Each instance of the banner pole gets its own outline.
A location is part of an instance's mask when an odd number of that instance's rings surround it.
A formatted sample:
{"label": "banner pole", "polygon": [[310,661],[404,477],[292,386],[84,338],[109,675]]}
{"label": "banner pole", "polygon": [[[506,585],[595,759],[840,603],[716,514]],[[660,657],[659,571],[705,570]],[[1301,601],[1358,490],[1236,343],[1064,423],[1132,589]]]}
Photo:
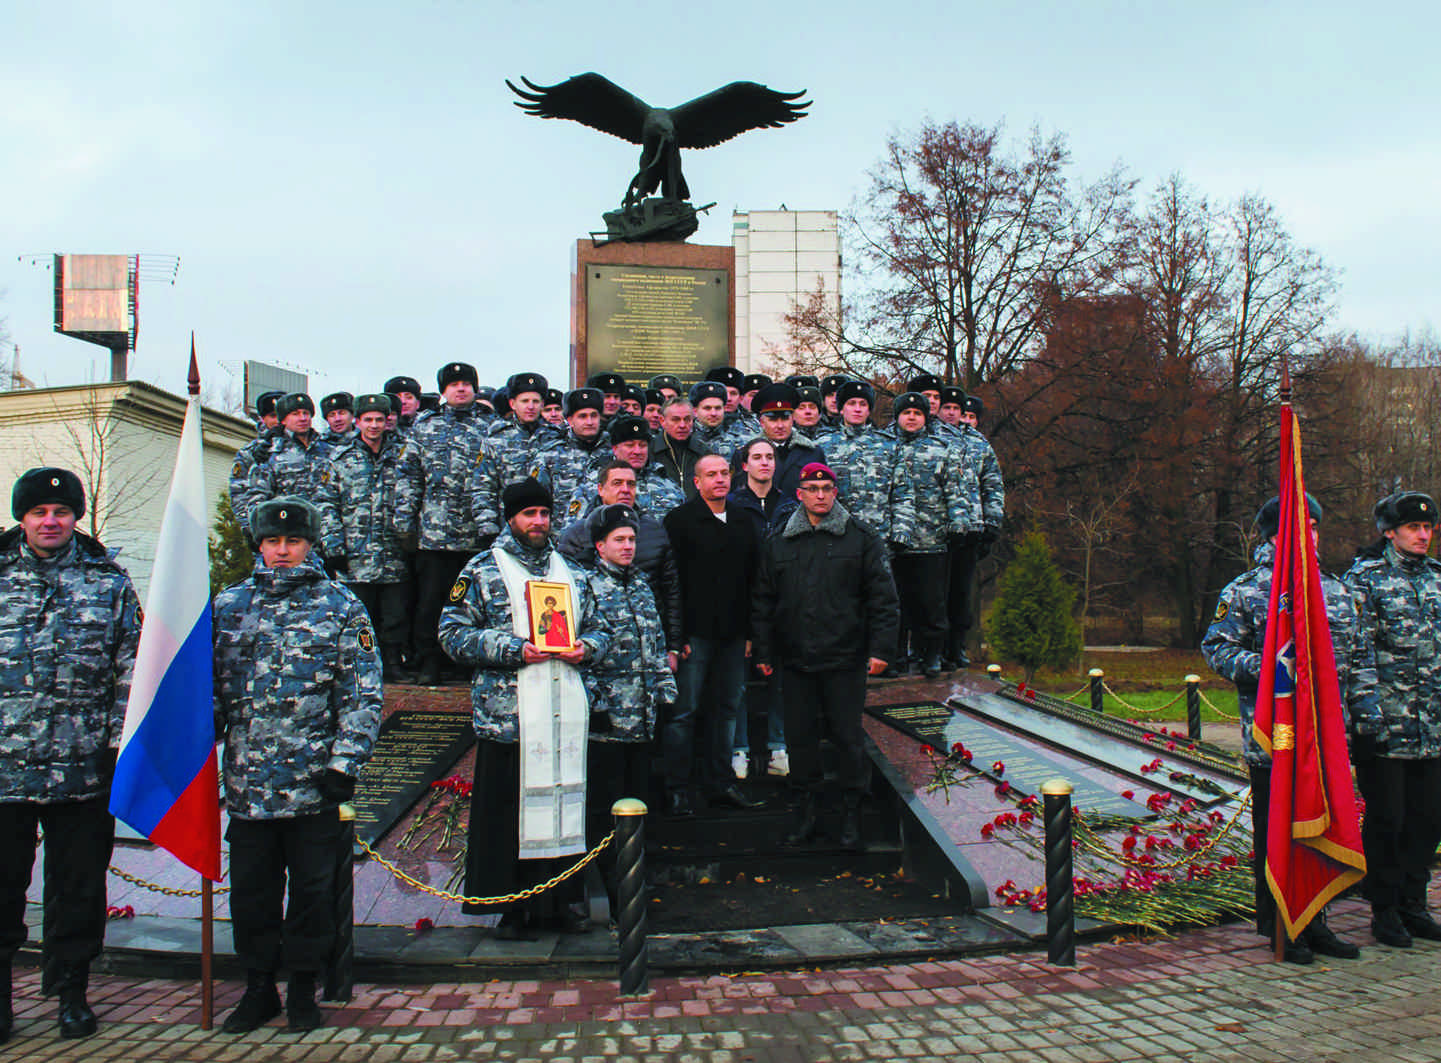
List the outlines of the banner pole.
{"label": "banner pole", "polygon": [[212,882],[202,875],[201,975],[202,985],[202,1009],[201,1028],[206,1031],[211,1030],[213,1025],[214,993],[213,976],[213,905]]}

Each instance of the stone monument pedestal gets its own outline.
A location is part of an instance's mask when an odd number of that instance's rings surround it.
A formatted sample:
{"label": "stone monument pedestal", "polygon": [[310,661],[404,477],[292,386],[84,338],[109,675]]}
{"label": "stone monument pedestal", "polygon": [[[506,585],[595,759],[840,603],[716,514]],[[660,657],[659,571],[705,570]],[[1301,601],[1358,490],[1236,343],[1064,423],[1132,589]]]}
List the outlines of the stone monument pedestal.
{"label": "stone monument pedestal", "polygon": [[735,325],[735,259],[733,247],[667,242],[614,242],[599,244],[589,238],[577,241],[573,255],[570,374],[572,387],[582,386],[590,374],[606,371],[620,373],[629,382],[642,384],[655,374],[670,373],[689,383],[699,379],[713,366],[733,364]]}

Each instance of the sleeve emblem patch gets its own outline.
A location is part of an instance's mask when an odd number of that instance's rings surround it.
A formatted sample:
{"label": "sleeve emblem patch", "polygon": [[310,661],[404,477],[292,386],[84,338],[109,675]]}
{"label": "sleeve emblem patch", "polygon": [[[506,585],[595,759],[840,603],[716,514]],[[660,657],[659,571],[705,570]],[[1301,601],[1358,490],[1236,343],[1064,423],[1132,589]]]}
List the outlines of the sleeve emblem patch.
{"label": "sleeve emblem patch", "polygon": [[456,580],[449,593],[449,599],[450,603],[455,604],[461,602],[465,597],[471,582],[470,578],[466,576],[461,576]]}

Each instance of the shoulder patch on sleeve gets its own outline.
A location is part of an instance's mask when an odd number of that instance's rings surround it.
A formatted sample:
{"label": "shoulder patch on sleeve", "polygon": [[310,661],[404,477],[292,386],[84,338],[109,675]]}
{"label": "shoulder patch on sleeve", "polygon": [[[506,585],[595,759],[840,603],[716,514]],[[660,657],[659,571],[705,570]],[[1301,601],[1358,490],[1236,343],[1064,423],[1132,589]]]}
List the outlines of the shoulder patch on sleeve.
{"label": "shoulder patch on sleeve", "polygon": [[1229,611],[1228,603],[1223,599],[1218,601],[1214,617],[1212,622],[1218,622],[1225,619]]}
{"label": "shoulder patch on sleeve", "polygon": [[462,575],[456,580],[449,593],[449,600],[452,604],[457,603],[463,600],[470,586],[471,581],[470,577]]}
{"label": "shoulder patch on sleeve", "polygon": [[571,500],[569,507],[569,516],[573,518],[579,516],[582,506],[582,502],[579,498]]}
{"label": "shoulder patch on sleeve", "polygon": [[358,636],[358,640],[362,648],[367,652],[372,652],[375,647],[374,637],[371,629],[368,626],[361,629]]}

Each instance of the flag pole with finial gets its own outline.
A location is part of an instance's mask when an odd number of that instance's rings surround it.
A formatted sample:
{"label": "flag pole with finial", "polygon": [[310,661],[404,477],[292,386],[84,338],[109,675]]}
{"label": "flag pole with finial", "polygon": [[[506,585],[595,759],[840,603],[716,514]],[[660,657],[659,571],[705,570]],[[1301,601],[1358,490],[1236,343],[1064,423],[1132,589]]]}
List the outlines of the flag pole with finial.
{"label": "flag pole with finial", "polygon": [[[207,1031],[213,1028],[214,996],[213,969],[213,888],[211,880],[203,874],[201,880],[202,907],[201,916],[201,979],[202,1003],[201,1028]],[[196,352],[195,336],[192,330],[188,376],[188,395],[195,399],[200,395],[200,377]]]}

